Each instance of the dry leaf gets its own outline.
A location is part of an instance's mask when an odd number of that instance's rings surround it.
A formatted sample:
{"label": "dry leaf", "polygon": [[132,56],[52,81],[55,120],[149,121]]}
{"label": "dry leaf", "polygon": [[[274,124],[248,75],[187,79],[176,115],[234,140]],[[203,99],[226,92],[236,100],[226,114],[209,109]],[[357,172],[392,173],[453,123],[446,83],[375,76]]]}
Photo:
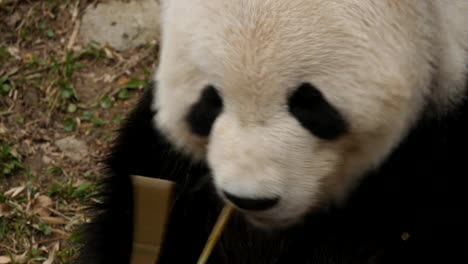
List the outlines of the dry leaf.
{"label": "dry leaf", "polygon": [[77,179],[75,183],[74,181],[73,187],[76,188],[77,188],[87,181],[83,180],[84,179]]}
{"label": "dry leaf", "polygon": [[20,59],[21,57],[19,55],[19,49],[17,47],[11,46],[7,48],[7,50],[11,56],[15,57],[16,59]]}
{"label": "dry leaf", "polygon": [[68,221],[60,217],[55,217],[43,216],[39,218],[45,223],[51,225],[63,225],[68,223]]}
{"label": "dry leaf", "polygon": [[46,208],[42,208],[43,207],[39,208],[35,208],[33,211],[33,214],[36,215],[40,216],[41,217],[47,217],[51,215],[50,211]]}
{"label": "dry leaf", "polygon": [[21,255],[15,255],[14,258],[14,263],[18,263],[23,264],[21,263],[26,263],[27,259],[27,252],[25,252]]}
{"label": "dry leaf", "polygon": [[47,156],[44,156],[43,155],[42,160],[45,164],[50,164],[54,161],[49,157]]}
{"label": "dry leaf", "polygon": [[4,195],[10,197],[10,198],[14,198],[22,192],[25,188],[25,186],[19,186],[21,187],[16,187],[11,189],[4,193]]}
{"label": "dry leaf", "polygon": [[47,260],[42,263],[44,264],[51,264],[53,263],[55,258],[55,254],[59,249],[60,246],[58,241],[57,243],[55,243],[52,249],[49,253],[48,259]]}
{"label": "dry leaf", "polygon": [[53,228],[52,227],[51,231],[56,234],[60,235],[66,238],[69,238],[70,236],[70,234],[62,230]]}
{"label": "dry leaf", "polygon": [[106,57],[110,59],[114,59],[115,55],[114,57],[113,53],[109,48],[105,47],[104,46],[104,51],[106,55]]}
{"label": "dry leaf", "polygon": [[128,82],[130,79],[124,76],[122,78],[121,76],[118,80],[118,86],[121,87],[125,86]]}
{"label": "dry leaf", "polygon": [[11,263],[11,258],[8,256],[0,256],[0,264],[7,264]]}
{"label": "dry leaf", "polygon": [[41,195],[35,198],[34,206],[37,207],[42,207],[46,208],[51,206],[53,204],[53,200],[49,197],[45,195]]}
{"label": "dry leaf", "polygon": [[25,252],[21,255],[14,255],[12,260],[9,256],[0,256],[0,264],[18,263],[24,263],[26,262],[26,258],[27,252]]}
{"label": "dry leaf", "polygon": [[[7,216],[11,214],[12,210],[12,208],[8,205],[3,203],[1,204],[0,205],[0,217]],[[1,264],[1,261],[0,263]]]}
{"label": "dry leaf", "polygon": [[22,59],[23,63],[27,64],[28,63],[32,62],[33,60],[33,54],[28,52],[24,54],[23,53]]}
{"label": "dry leaf", "polygon": [[15,12],[8,18],[6,22],[9,27],[15,27],[20,20],[21,20],[21,16],[19,12],[17,11]]}
{"label": "dry leaf", "polygon": [[33,208],[33,214],[36,214],[42,217],[45,217],[50,216],[51,212],[48,209],[53,203],[52,199],[50,197],[43,195],[39,195],[39,196],[35,198]]}
{"label": "dry leaf", "polygon": [[6,135],[7,134],[7,130],[5,126],[2,124],[0,124],[0,135]]}
{"label": "dry leaf", "polygon": [[104,75],[102,79],[105,83],[109,83],[113,81],[114,81],[115,77],[116,77],[115,75],[105,74]]}
{"label": "dry leaf", "polygon": [[406,241],[410,238],[410,234],[408,232],[404,232],[403,234],[402,232],[401,238],[402,236],[402,240]]}

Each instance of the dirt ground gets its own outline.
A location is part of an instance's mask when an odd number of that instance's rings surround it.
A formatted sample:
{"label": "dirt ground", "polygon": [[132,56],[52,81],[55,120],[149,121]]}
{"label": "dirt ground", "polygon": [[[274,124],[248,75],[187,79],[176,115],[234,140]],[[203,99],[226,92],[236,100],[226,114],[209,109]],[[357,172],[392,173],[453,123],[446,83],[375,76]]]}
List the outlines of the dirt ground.
{"label": "dirt ground", "polygon": [[154,71],[157,57],[157,43],[152,43],[124,52],[117,52],[106,45],[95,43],[84,45],[75,37],[84,8],[97,1],[53,0],[44,1],[28,0],[0,0],[0,246],[0,263],[72,263],[78,249],[80,240],[76,233],[76,227],[88,219],[83,208],[96,190],[96,181],[100,176],[101,160],[105,155],[116,129],[141,93],[143,87]]}

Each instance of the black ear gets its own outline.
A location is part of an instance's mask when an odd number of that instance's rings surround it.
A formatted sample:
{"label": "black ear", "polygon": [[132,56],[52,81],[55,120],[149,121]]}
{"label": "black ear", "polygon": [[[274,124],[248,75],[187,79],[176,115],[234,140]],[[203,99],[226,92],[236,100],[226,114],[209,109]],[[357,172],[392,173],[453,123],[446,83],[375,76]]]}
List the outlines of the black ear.
{"label": "black ear", "polygon": [[214,122],[219,115],[222,111],[223,105],[222,99],[214,87],[210,85],[205,88],[202,93],[198,101],[191,107],[186,119],[193,133],[205,137],[209,135],[212,126]]}
{"label": "black ear", "polygon": [[177,151],[174,147],[160,131],[155,127],[155,118],[157,111],[152,111],[152,105],[157,92],[156,84],[152,83],[142,96],[139,102],[127,118],[118,132],[118,136],[112,146],[111,153],[105,164],[115,172],[159,178],[176,181],[180,175],[179,170],[185,171],[189,168],[191,163],[190,158]]}
{"label": "black ear", "polygon": [[168,140],[154,127],[154,116],[158,113],[151,110],[152,103],[156,88],[153,82],[145,93],[136,107],[127,118],[118,132],[118,136],[114,143],[109,156],[105,162],[106,167],[105,176],[100,186],[101,187],[97,198],[102,202],[91,205],[91,209],[96,215],[92,222],[84,226],[84,244],[78,260],[79,264],[100,263],[130,263],[130,259],[133,240],[133,192],[131,175],[138,175],[165,179],[177,182],[196,181],[207,174],[207,170],[204,164],[193,164],[190,158],[183,155],[174,149]]}
{"label": "black ear", "polygon": [[318,137],[327,140],[333,140],[338,138],[347,132],[349,128],[348,124],[341,114],[327,101],[318,89],[309,83],[303,83],[298,87],[290,97],[288,101],[289,112],[300,122],[302,126]]}

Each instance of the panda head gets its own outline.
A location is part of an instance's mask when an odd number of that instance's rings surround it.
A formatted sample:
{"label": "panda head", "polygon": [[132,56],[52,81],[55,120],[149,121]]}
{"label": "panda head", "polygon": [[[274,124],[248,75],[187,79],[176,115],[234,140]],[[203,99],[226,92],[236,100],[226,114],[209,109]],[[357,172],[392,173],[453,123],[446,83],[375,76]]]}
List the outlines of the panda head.
{"label": "panda head", "polygon": [[163,3],[162,37],[160,63],[156,77],[158,89],[154,108],[159,110],[154,123],[178,149],[209,165],[215,186],[220,196],[238,207],[253,224],[267,228],[288,226],[299,221],[305,214],[331,202],[341,202],[365,172],[379,165],[399,143],[421,114],[424,107],[431,101],[445,109],[456,95],[457,89],[438,93],[433,90],[434,79],[438,74],[433,65],[439,61],[438,35],[431,21],[412,15],[412,8],[429,9],[424,3],[404,4],[397,1],[318,1],[291,0],[285,1],[255,0],[170,0]]}

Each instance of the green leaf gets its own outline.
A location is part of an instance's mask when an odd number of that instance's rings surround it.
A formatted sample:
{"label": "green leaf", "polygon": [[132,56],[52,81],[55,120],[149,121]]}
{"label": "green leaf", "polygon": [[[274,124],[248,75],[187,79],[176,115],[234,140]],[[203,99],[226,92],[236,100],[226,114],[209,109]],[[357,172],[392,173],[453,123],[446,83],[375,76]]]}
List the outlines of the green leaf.
{"label": "green leaf", "polygon": [[42,222],[38,224],[38,230],[42,232],[45,235],[50,235],[52,231],[50,226]]}
{"label": "green leaf", "polygon": [[126,100],[129,98],[128,90],[126,88],[122,88],[122,90],[121,88],[117,96],[119,99]]}
{"label": "green leaf", "polygon": [[6,47],[1,47],[0,45],[0,62],[3,62],[8,60],[11,56]]}
{"label": "green leaf", "polygon": [[47,35],[49,38],[53,38],[55,35],[54,31],[52,29],[48,29],[47,31]]}
{"label": "green leaf", "polygon": [[91,120],[94,115],[94,113],[90,111],[84,111],[82,116],[81,119],[83,120],[87,120],[87,121]]}
{"label": "green leaf", "polygon": [[51,186],[49,191],[49,195],[53,197],[54,196],[59,195],[62,191],[63,187],[59,184],[56,183]]}
{"label": "green leaf", "polygon": [[77,108],[76,104],[70,103],[67,108],[67,110],[69,113],[73,113],[76,112]]}
{"label": "green leaf", "polygon": [[10,92],[11,88],[11,86],[5,83],[1,85],[1,93],[6,95],[7,94]]}
{"label": "green leaf", "polygon": [[75,128],[75,122],[73,118],[72,117],[68,117],[66,118],[65,118],[63,122],[64,128],[64,130],[68,132],[72,132]]}
{"label": "green leaf", "polygon": [[72,195],[73,197],[82,198],[86,196],[88,188],[93,184],[90,182],[86,182],[82,184],[75,189]]}
{"label": "green leaf", "polygon": [[146,82],[145,81],[140,79],[134,78],[135,79],[130,79],[124,87],[124,88],[131,89],[137,89],[142,87],[145,86]]}
{"label": "green leaf", "polygon": [[74,97],[75,97],[75,92],[73,88],[69,86],[67,86],[62,88],[61,93],[62,98],[66,99],[70,99]]}
{"label": "green leaf", "polygon": [[52,174],[56,176],[62,175],[63,171],[61,167],[57,166],[52,166],[47,169],[47,172]]}
{"label": "green leaf", "polygon": [[104,125],[104,121],[102,119],[95,117],[93,118],[92,118],[91,122],[96,126],[102,126]]}
{"label": "green leaf", "polygon": [[0,240],[2,240],[6,237],[8,230],[7,220],[3,218],[0,218]]}
{"label": "green leaf", "polygon": [[45,29],[45,23],[42,19],[39,23],[39,28],[41,29]]}
{"label": "green leaf", "polygon": [[120,125],[122,120],[121,116],[117,115],[119,116],[115,116],[113,119],[114,124],[119,125]]}
{"label": "green leaf", "polygon": [[9,78],[6,74],[5,76],[0,77],[0,84],[3,84],[7,82]]}
{"label": "green leaf", "polygon": [[82,232],[74,231],[71,235],[69,240],[73,243],[77,244],[83,241],[83,237]]}
{"label": "green leaf", "polygon": [[105,109],[107,109],[111,107],[112,106],[112,102],[110,98],[108,97],[110,96],[105,96],[101,99],[100,104],[100,106]]}
{"label": "green leaf", "polygon": [[63,73],[65,77],[69,79],[72,77],[75,70],[76,69],[75,60],[76,59],[74,53],[66,53],[65,61],[63,69]]}
{"label": "green leaf", "polygon": [[3,170],[3,174],[8,175],[10,175],[11,171],[11,170],[12,169],[7,166],[5,166]]}
{"label": "green leaf", "polygon": [[24,116],[20,116],[17,121],[19,124],[23,125],[25,122],[25,117]]}
{"label": "green leaf", "polygon": [[8,78],[10,78],[6,75],[1,77],[0,78],[0,94],[5,95],[6,95],[10,92],[11,88],[11,87],[8,83]]}

